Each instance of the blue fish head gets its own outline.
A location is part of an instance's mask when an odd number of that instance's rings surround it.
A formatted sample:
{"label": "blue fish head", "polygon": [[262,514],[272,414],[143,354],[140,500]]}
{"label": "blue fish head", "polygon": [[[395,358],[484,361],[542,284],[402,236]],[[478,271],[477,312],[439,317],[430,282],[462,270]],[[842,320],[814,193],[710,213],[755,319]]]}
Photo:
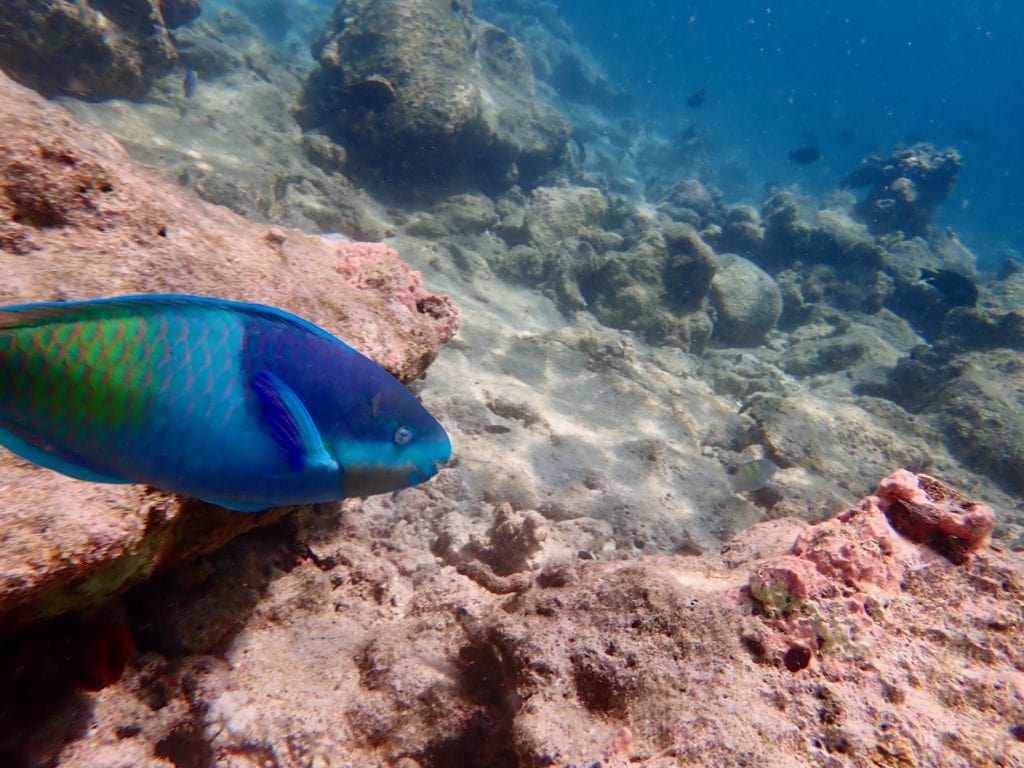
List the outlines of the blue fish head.
{"label": "blue fish head", "polygon": [[361,496],[394,491],[413,486],[430,479],[451,456],[451,444],[446,431],[409,390],[382,371],[383,376],[373,376],[364,390],[367,396],[361,399],[358,408],[328,433],[327,439],[333,454],[342,468],[342,488],[346,496]]}

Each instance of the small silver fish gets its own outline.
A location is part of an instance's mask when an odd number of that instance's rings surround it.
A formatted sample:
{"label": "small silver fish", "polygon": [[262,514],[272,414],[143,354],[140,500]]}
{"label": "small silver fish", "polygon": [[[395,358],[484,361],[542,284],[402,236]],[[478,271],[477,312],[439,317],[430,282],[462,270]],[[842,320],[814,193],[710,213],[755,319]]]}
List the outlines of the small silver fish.
{"label": "small silver fish", "polygon": [[769,485],[774,474],[781,468],[766,457],[745,462],[738,467],[732,479],[733,490],[737,492],[750,492],[759,490]]}
{"label": "small silver fish", "polygon": [[186,71],[183,81],[183,91],[186,98],[187,99],[191,100],[197,91],[199,81],[197,71],[191,68]]}

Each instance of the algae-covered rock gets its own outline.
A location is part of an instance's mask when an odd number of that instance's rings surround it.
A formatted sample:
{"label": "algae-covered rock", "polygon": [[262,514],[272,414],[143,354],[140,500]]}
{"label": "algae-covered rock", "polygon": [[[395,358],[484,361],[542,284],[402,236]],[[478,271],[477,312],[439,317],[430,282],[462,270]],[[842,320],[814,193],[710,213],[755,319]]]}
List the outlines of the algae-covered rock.
{"label": "algae-covered rock", "polygon": [[518,180],[527,183],[558,163],[569,134],[569,125],[550,105],[538,98],[529,61],[520,43],[505,31],[474,18],[470,3],[444,0],[342,0],[313,50],[320,63],[306,83],[300,120],[306,128],[317,128],[348,148],[352,170],[374,180],[404,185],[390,193],[430,192],[441,186],[478,185],[506,188]]}
{"label": "algae-covered rock", "polygon": [[43,2],[28,0],[5,0],[0,6],[0,66],[13,77],[47,95],[64,94],[93,99],[120,97],[138,99],[145,95],[155,80],[170,70],[177,56],[169,28],[191,21],[199,14],[199,0],[127,0],[92,4],[70,0],[50,0]]}
{"label": "algae-covered rock", "polygon": [[639,236],[628,251],[611,251],[593,260],[589,267],[580,270],[581,291],[591,310],[605,325],[636,331],[653,343],[675,345],[690,351],[700,351],[705,347],[711,334],[711,321],[703,307],[716,267],[715,254],[694,229],[686,224],[668,223],[662,229],[650,226]]}
{"label": "algae-covered rock", "polygon": [[934,209],[948,198],[955,186],[962,163],[959,153],[950,147],[940,151],[928,143],[919,143],[909,147],[898,147],[887,156],[870,156],[861,161],[861,165],[847,176],[844,185],[851,188],[867,187],[868,191],[855,210],[873,233],[880,234],[900,231],[908,236],[928,234],[930,216]]}
{"label": "algae-covered rock", "polygon": [[782,313],[782,297],[779,287],[769,275],[747,259],[729,254],[719,256],[720,266],[711,283],[711,303],[716,312],[715,335],[722,343],[739,346],[755,346],[761,343],[769,332],[774,329]]}

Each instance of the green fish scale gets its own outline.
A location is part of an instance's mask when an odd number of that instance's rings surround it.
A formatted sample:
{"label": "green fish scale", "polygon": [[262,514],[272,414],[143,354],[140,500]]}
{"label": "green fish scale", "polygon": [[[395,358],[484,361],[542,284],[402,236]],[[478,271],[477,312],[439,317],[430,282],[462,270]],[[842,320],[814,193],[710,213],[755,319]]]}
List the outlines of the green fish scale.
{"label": "green fish scale", "polygon": [[128,427],[136,427],[144,421],[150,397],[133,374],[142,358],[145,338],[145,320],[128,317],[102,320],[46,324],[0,333],[0,351],[4,358],[6,410],[33,427],[33,431],[58,440],[89,435],[95,438]]}
{"label": "green fish scale", "polygon": [[240,403],[240,394],[233,391],[242,332],[238,323],[189,323],[186,318],[170,313],[154,316],[139,313],[101,319],[49,324],[0,332],[0,355],[6,375],[0,385],[4,411],[37,435],[80,451],[100,445],[122,451],[134,441],[158,433],[171,440],[186,439],[191,417],[198,407],[209,426],[227,423]]}

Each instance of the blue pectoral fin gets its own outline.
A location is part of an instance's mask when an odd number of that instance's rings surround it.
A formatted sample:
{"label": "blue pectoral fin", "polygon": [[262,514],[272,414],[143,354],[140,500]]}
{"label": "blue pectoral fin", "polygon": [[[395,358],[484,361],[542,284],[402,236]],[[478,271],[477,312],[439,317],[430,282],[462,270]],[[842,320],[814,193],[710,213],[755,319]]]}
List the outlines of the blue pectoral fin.
{"label": "blue pectoral fin", "polygon": [[327,450],[318,430],[304,404],[289,386],[272,372],[259,371],[252,377],[251,386],[262,404],[264,419],[276,443],[280,446],[291,469],[297,471],[313,468],[337,469],[337,462]]}
{"label": "blue pectoral fin", "polygon": [[125,484],[133,481],[106,474],[76,462],[67,457],[54,454],[36,446],[8,430],[0,428],[0,444],[15,454],[28,461],[42,467],[47,468],[77,479],[92,482]]}

